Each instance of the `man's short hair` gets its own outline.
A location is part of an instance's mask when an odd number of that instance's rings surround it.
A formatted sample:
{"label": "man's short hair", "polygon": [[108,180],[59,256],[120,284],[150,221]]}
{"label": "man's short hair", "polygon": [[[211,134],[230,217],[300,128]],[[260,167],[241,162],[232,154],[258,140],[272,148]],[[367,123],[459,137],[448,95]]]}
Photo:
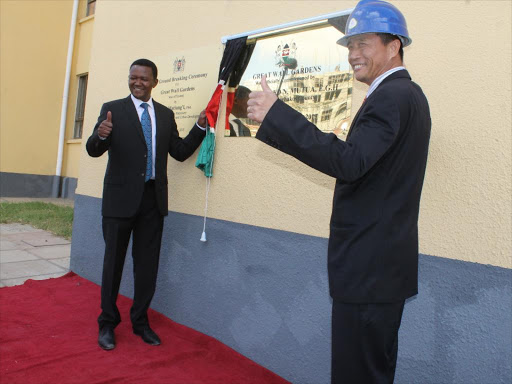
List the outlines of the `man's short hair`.
{"label": "man's short hair", "polygon": [[376,33],[380,38],[383,44],[387,45],[391,42],[397,39],[400,41],[400,45],[399,54],[402,61],[403,61],[404,54],[403,49],[403,44],[401,39],[396,35],[391,34],[387,33]]}
{"label": "man's short hair", "polygon": [[130,69],[134,66],[136,65],[141,66],[150,67],[152,71],[153,76],[156,81],[158,73],[157,67],[153,62],[147,59],[139,59],[137,60],[136,60],[131,64]]}
{"label": "man's short hair", "polygon": [[235,94],[235,98],[238,99],[243,99],[248,98],[251,91],[249,88],[240,85],[237,89]]}

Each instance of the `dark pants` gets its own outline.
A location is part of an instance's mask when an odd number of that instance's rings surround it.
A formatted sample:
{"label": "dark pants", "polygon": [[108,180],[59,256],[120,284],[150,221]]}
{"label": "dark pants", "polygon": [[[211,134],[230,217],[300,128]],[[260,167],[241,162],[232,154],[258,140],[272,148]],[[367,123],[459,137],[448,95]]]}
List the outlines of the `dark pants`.
{"label": "dark pants", "polygon": [[121,320],[120,314],[116,304],[128,245],[130,237],[133,231],[132,248],[134,283],[134,299],[130,314],[133,329],[141,329],[148,324],[147,311],[155,293],[163,226],[163,218],[158,209],[155,194],[154,181],[148,181],[146,185],[140,206],[135,216],[128,218],[103,217],[103,234],[105,242],[105,250],[101,291],[101,306],[102,312],[98,319],[100,329],[105,326],[117,327]]}
{"label": "dark pants", "polygon": [[393,383],[395,374],[398,346],[398,332],[400,325],[405,301],[394,303],[353,304],[339,302],[333,299],[332,318],[332,365],[331,380],[332,384],[356,384]]}

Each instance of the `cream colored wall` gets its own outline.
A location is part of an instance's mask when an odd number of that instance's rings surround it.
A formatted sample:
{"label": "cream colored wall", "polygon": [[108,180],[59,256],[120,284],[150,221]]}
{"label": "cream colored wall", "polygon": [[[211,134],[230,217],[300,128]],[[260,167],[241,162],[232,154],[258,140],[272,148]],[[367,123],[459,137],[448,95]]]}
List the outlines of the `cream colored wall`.
{"label": "cream colored wall", "polygon": [[66,124],[66,131],[65,135],[66,141],[64,148],[62,175],[64,176],[78,178],[79,174],[80,159],[82,139],[73,139],[77,97],[78,87],[78,76],[89,72],[89,64],[92,45],[92,39],[94,27],[94,15],[86,17],[86,12],[87,0],[80,0],[79,5],[77,27],[76,26],[72,66],[70,80],[69,98],[68,102]]}
{"label": "cream colored wall", "polygon": [[[511,203],[512,197],[511,176],[512,172],[511,119],[511,26],[512,2],[497,1],[439,2],[434,8],[431,1],[420,3],[405,2],[407,14],[415,10],[419,21],[422,17],[421,13],[435,8],[435,17],[411,29],[415,40],[407,54],[413,75],[428,95],[431,108],[433,124],[429,162],[423,194],[420,225],[422,250],[431,254],[512,268],[512,216]],[[428,33],[422,33],[422,28],[428,28]],[[426,52],[420,52],[423,46]]]}
{"label": "cream colored wall", "polygon": [[[414,80],[421,85],[430,101],[433,124],[429,160],[420,215],[420,251],[427,254],[512,268],[511,152],[511,3],[499,1],[394,1],[407,18],[413,45],[405,50],[406,64]],[[318,1],[314,2],[292,1],[240,1],[192,2],[128,1],[122,2],[98,1],[96,12],[84,133],[84,138],[90,134],[103,102],[128,95],[126,80],[129,63],[139,57],[155,57],[192,48],[207,47],[209,51],[220,45],[220,37],[355,7],[356,1]],[[209,200],[208,217],[318,236],[327,237],[334,180],[253,139],[218,136],[215,165]],[[184,163],[170,162],[170,210],[202,216],[204,207],[205,178],[194,166],[195,156]],[[88,158],[83,145],[78,193],[100,198],[107,156],[97,159]],[[367,87],[354,82],[354,111],[360,106]],[[141,8],[148,17],[141,20]],[[205,57],[204,61],[220,59]]]}
{"label": "cream colored wall", "polygon": [[69,1],[19,1],[1,0],[0,5],[0,90],[0,171],[5,172],[47,175],[54,175],[56,167],[59,127],[69,31],[73,3]]}

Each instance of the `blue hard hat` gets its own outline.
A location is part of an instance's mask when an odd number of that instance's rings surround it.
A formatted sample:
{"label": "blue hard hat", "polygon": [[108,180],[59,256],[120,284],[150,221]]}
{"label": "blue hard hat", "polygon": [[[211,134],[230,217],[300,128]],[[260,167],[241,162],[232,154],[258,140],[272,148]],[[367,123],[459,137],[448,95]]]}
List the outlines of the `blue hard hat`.
{"label": "blue hard hat", "polygon": [[410,45],[412,41],[408,33],[406,21],[402,13],[394,6],[386,1],[378,0],[361,0],[356,6],[349,16],[345,29],[345,35],[337,43],[346,47],[348,43],[348,39],[353,36],[368,33],[385,33],[395,35],[399,37],[404,47]]}

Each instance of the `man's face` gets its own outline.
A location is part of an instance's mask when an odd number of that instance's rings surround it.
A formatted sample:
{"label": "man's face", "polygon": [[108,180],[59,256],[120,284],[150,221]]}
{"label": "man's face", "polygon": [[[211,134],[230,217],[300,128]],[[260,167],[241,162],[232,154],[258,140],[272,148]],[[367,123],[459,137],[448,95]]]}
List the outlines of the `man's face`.
{"label": "man's face", "polygon": [[394,48],[398,45],[399,50],[399,44],[398,40],[391,42],[387,45],[383,44],[381,38],[374,33],[352,36],[348,41],[347,47],[349,51],[348,60],[354,71],[354,75],[357,80],[366,84],[370,85],[376,78],[390,69],[400,64],[399,60],[397,61],[398,50]]}
{"label": "man's face", "polygon": [[247,118],[247,103],[249,99],[248,95],[241,99],[235,97],[231,113],[236,117],[239,118]]}
{"label": "man's face", "polygon": [[152,69],[150,67],[135,65],[130,68],[129,77],[129,88],[133,96],[138,99],[144,101],[148,101],[151,96],[151,92],[154,87],[158,84],[158,80],[153,77]]}

